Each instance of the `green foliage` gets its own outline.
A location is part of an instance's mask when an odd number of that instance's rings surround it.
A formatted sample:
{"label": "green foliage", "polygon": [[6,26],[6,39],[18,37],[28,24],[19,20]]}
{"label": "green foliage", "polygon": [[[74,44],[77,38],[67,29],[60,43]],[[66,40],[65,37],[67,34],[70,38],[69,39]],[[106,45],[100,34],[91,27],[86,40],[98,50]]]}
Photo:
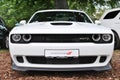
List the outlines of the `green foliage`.
{"label": "green foliage", "polygon": [[[21,20],[28,20],[35,11],[46,9],[51,9],[55,8],[55,0],[0,0],[0,17],[2,17],[10,28],[14,27],[16,23],[17,23]],[[103,12],[105,8],[104,5],[108,6],[110,8],[120,7],[120,2],[117,1],[119,0],[67,0],[69,8],[71,9],[75,9],[82,10],[86,12],[91,16],[94,17],[92,16],[97,15],[97,18],[101,16],[99,15],[103,14],[100,12],[99,14],[95,12],[98,10],[102,11]],[[101,9],[101,7],[104,7],[104,9]]]}
{"label": "green foliage", "polygon": [[[93,19],[93,16],[98,15],[102,15],[102,14],[103,13],[106,8],[106,7],[110,9],[113,8],[115,8],[120,7],[120,1],[118,0],[68,0],[68,2],[69,8],[74,9],[82,10],[89,14]],[[99,13],[95,13],[98,11],[99,9]],[[101,14],[101,12],[102,10],[102,12]],[[98,16],[97,17],[98,19]]]}
{"label": "green foliage", "polygon": [[45,0],[47,1],[41,0],[32,0],[34,1],[30,0],[26,1],[28,0],[14,0],[10,1],[8,0],[4,0],[0,2],[0,6],[1,4],[0,8],[1,12],[0,10],[0,16],[4,19],[8,26],[8,27],[12,27],[11,28],[15,26],[15,24],[19,22],[21,20],[28,20],[34,12],[40,10],[45,9],[49,9],[53,8],[53,1],[47,0],[49,1]]}

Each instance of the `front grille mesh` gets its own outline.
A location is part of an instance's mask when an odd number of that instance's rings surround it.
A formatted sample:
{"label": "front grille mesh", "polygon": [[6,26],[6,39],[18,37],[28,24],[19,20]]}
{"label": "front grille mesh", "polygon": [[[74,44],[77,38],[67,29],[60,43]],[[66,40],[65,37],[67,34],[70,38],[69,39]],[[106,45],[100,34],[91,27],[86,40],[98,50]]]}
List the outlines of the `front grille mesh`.
{"label": "front grille mesh", "polygon": [[90,37],[93,35],[79,34],[42,34],[38,35],[36,34],[37,35],[32,35],[32,40],[29,42],[46,42],[57,43],[55,42],[61,43],[63,43],[66,42],[64,43],[75,42],[73,43],[78,42],[92,42],[92,38]]}
{"label": "front grille mesh", "polygon": [[26,56],[26,58],[29,63],[36,64],[87,64],[94,63],[97,58],[97,56],[84,56],[73,58],[75,57],[63,58],[48,58],[37,56]]}

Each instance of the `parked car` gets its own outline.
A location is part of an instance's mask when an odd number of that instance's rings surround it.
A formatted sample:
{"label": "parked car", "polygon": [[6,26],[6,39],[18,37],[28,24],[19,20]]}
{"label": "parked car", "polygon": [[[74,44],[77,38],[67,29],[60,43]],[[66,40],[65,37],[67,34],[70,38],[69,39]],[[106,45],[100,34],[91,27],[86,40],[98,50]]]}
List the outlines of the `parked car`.
{"label": "parked car", "polygon": [[38,11],[34,14],[33,15],[27,23],[25,25],[26,21],[25,20],[21,21],[20,24],[24,24],[13,28],[9,36],[9,47],[12,60],[12,69],[15,70],[26,71],[31,70],[52,71],[66,71],[87,70],[94,70],[98,71],[103,70],[107,70],[111,69],[110,61],[112,57],[113,53],[114,43],[114,35],[111,29],[104,27],[97,27],[99,26],[93,23],[93,22],[87,14],[82,11],[77,10],[58,9],[54,10],[44,10]]}
{"label": "parked car", "polygon": [[0,20],[0,48],[8,48],[9,42],[8,44],[9,40],[8,36],[9,32],[7,28],[3,19],[1,17]]}
{"label": "parked car", "polygon": [[114,33],[115,37],[115,49],[120,49],[120,8],[116,8],[116,9],[107,10],[102,16],[98,22],[97,20],[97,24],[102,25],[106,27],[107,27],[111,28]]}

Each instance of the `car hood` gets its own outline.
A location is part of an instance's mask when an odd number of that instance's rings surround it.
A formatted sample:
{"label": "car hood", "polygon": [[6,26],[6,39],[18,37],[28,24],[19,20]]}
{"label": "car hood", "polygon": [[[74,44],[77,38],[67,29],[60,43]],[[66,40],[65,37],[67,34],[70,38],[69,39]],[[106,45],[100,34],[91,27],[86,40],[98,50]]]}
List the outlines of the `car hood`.
{"label": "car hood", "polygon": [[59,21],[55,22],[56,21],[52,22],[39,22],[31,23],[16,27],[13,28],[11,32],[12,33],[28,34],[77,34],[81,33],[82,34],[87,34],[85,33],[89,34],[96,33],[96,34],[100,33],[98,34],[103,33],[101,34],[106,33],[112,33],[111,29],[101,26],[94,24],[88,23],[72,22],[59,22],[61,21],[57,22]]}

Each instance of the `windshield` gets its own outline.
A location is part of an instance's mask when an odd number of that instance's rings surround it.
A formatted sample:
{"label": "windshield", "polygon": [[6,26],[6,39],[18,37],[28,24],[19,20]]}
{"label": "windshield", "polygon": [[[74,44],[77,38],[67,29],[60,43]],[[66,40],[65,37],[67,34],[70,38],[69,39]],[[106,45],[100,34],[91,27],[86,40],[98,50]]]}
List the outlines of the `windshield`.
{"label": "windshield", "polygon": [[41,22],[54,21],[70,21],[81,22],[92,23],[88,17],[87,18],[86,14],[79,12],[72,12],[58,11],[54,12],[56,11],[52,12],[44,12],[36,13],[30,21],[29,20],[30,23],[35,22]]}

